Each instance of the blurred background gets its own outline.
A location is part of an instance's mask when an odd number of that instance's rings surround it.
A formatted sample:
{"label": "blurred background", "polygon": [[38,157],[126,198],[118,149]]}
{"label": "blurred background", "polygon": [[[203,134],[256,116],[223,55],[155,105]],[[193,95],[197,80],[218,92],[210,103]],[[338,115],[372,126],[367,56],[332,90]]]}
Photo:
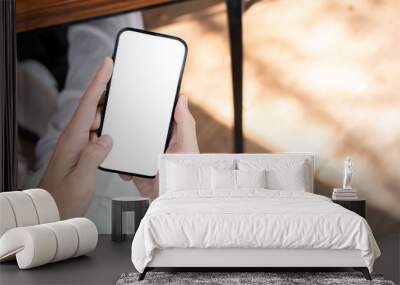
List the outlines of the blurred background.
{"label": "blurred background", "polygon": [[[346,0],[316,1],[265,0],[254,2],[243,17],[244,57],[244,80],[243,105],[245,152],[314,152],[317,158],[316,192],[330,197],[333,187],[339,187],[342,179],[344,157],[353,157],[354,179],[353,187],[357,188],[359,195],[367,200],[367,217],[382,251],[382,256],[376,263],[376,270],[396,282],[400,281],[400,95],[400,2],[395,0]],[[189,53],[181,91],[189,97],[191,110],[197,122],[197,133],[201,152],[233,152],[233,105],[227,20],[224,0],[194,0],[142,11],[145,29],[178,36],[188,43]],[[20,179],[36,170],[35,144],[46,131],[47,125],[43,123],[50,119],[56,107],[57,92],[63,89],[68,69],[68,25],[18,34],[18,57],[21,66],[33,59],[44,65],[54,79],[54,93],[41,101],[33,96],[29,77],[20,72],[20,102],[19,107]],[[30,116],[26,108],[42,109],[40,121],[35,114]],[[37,79],[50,77],[39,72]]]}

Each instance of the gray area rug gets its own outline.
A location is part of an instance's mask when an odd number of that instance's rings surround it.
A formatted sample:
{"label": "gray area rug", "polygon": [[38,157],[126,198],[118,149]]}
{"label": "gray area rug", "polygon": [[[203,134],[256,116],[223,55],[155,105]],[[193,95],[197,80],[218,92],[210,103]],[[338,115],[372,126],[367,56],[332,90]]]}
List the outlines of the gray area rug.
{"label": "gray area rug", "polygon": [[220,284],[224,285],[239,284],[265,284],[270,285],[282,284],[286,285],[299,284],[326,284],[330,285],[349,284],[356,284],[396,285],[392,281],[384,280],[382,276],[372,274],[373,280],[371,281],[366,280],[361,273],[357,272],[269,272],[148,272],[144,280],[138,281],[139,273],[132,273],[122,274],[116,285],[129,285],[138,284],[142,285],[149,284],[155,284],[159,285],[168,284],[176,285],[191,284]]}

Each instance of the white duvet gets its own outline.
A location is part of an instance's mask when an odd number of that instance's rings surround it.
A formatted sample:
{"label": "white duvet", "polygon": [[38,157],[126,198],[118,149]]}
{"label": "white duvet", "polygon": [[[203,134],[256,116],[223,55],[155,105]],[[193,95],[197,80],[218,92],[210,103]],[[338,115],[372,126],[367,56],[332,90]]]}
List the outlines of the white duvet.
{"label": "white duvet", "polygon": [[359,249],[367,267],[372,271],[374,260],[380,255],[380,251],[365,219],[319,195],[297,191],[285,191],[249,189],[237,191],[220,191],[216,193],[210,193],[194,191],[173,192],[165,194],[154,201],[143,219],[134,238],[132,246],[132,261],[136,269],[141,273],[152,258],[155,249],[176,248],[260,248],[343,249]]}

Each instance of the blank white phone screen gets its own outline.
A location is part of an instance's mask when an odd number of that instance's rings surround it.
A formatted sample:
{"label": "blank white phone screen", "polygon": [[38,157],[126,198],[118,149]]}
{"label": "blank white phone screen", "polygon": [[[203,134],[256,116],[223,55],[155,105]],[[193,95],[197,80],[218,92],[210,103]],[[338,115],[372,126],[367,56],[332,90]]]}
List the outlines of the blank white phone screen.
{"label": "blank white phone screen", "polygon": [[110,135],[113,140],[113,148],[100,167],[101,169],[147,176],[155,176],[158,169],[158,156],[164,152],[175,100],[186,56],[186,45],[180,39],[156,35],[130,30],[126,30],[119,34],[118,44],[115,55],[114,69],[109,89],[102,126],[101,133]]}

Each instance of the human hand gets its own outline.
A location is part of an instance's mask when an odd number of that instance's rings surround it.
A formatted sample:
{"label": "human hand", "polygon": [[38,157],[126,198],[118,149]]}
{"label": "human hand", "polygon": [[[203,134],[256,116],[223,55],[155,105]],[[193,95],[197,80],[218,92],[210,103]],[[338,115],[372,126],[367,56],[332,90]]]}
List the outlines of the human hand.
{"label": "human hand", "polygon": [[[199,153],[199,150],[196,133],[196,125],[193,117],[188,108],[188,101],[187,96],[181,95],[178,100],[177,107],[176,105],[174,116],[173,130],[170,142],[166,152],[169,153]],[[138,189],[141,195],[150,199],[151,201],[158,197],[159,192],[158,185],[158,175],[153,179],[129,176],[130,175],[119,175],[123,180],[128,181],[132,180]]]}
{"label": "human hand", "polygon": [[54,198],[58,206],[62,219],[84,215],[92,200],[95,189],[95,177],[97,168],[104,160],[112,147],[112,140],[110,136],[106,135],[98,137],[96,131],[100,126],[103,95],[113,70],[113,63],[110,58],[106,58],[82,98],[71,120],[60,136],[52,156],[39,186],[50,192]]}

